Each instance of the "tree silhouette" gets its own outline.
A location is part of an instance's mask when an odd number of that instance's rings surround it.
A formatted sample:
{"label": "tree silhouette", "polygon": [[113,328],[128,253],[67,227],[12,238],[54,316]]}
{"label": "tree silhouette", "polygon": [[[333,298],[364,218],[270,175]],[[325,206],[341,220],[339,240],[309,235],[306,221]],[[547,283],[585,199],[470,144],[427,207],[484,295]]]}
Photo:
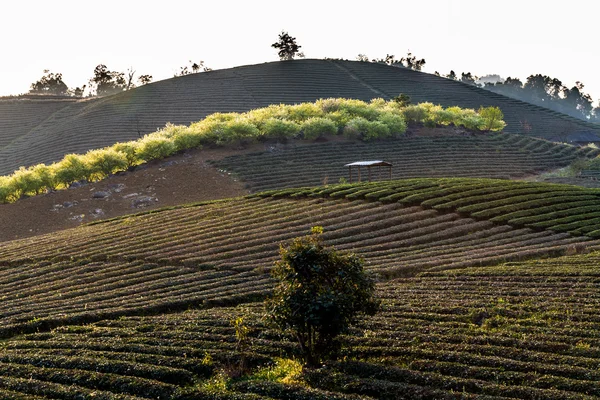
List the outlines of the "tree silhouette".
{"label": "tree silhouette", "polygon": [[205,66],[204,61],[199,61],[199,63],[193,62],[189,59],[189,65],[186,65],[180,68],[179,72],[174,74],[174,77],[183,76],[188,75],[192,73],[207,72],[212,71],[212,69],[208,67]]}
{"label": "tree silhouette", "polygon": [[452,69],[449,74],[445,76],[447,78],[452,80],[456,80],[457,79],[457,75],[456,74]]}
{"label": "tree silhouette", "polygon": [[43,76],[37,81],[31,84],[30,88],[30,93],[37,94],[65,95],[69,94],[69,90],[67,86],[63,81],[62,74],[60,73],[52,73],[46,69]]}
{"label": "tree silhouette", "polygon": [[99,64],[94,70],[94,76],[90,79],[90,83],[95,89],[96,94],[100,96],[112,94],[120,92],[126,89],[127,85],[124,72],[111,71],[107,69],[107,66],[103,64]]}
{"label": "tree silhouette", "polygon": [[282,31],[279,35],[279,40],[271,45],[271,47],[278,49],[278,55],[281,61],[288,60],[293,60],[296,56],[300,57],[304,57],[303,53],[299,52],[299,49],[303,46],[299,46],[296,42],[296,38],[291,36],[286,32]]}

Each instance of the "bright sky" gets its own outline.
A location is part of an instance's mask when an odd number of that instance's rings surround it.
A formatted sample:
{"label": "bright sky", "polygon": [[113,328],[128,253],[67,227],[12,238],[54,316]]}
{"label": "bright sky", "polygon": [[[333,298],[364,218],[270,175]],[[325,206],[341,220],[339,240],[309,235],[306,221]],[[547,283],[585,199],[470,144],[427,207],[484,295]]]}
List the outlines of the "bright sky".
{"label": "bright sky", "polygon": [[270,47],[283,29],[296,38],[307,58],[345,58],[353,60],[360,53],[379,58],[389,53],[399,58],[409,50],[418,57],[426,59],[425,72],[471,72],[475,75],[497,74],[525,79],[529,74],[539,73],[560,79],[571,88],[577,79],[585,84],[585,91],[591,94],[597,104],[600,94],[599,64],[600,54],[598,50],[600,3],[596,0],[543,1],[533,0],[506,0],[499,2],[468,0],[430,0],[390,1],[372,0],[361,2],[317,0],[287,1],[276,0],[232,1],[225,0],[199,1],[167,1],[107,0],[100,2],[57,0],[51,1],[23,0],[3,2],[0,17],[1,56],[0,73],[0,95],[27,93],[30,84],[41,77],[44,69],[62,73],[68,87],[86,85],[96,65],[103,63],[111,70],[124,71],[131,66],[140,74],[151,74],[157,80],[169,78],[189,61],[203,60],[207,66],[216,69],[278,60],[276,50]]}

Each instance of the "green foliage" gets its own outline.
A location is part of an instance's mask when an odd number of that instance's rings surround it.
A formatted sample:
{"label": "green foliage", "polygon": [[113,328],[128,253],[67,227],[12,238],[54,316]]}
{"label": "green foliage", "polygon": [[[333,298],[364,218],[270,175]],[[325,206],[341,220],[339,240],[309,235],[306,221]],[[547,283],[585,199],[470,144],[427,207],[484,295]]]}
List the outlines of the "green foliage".
{"label": "green foliage", "polygon": [[303,134],[304,139],[308,140],[312,140],[325,135],[330,134],[332,135],[337,133],[338,129],[335,123],[329,119],[325,118],[315,117],[307,120],[303,122],[301,126],[301,130]]}
{"label": "green foliage", "polygon": [[57,183],[55,175],[55,165],[47,166],[44,164],[38,164],[30,168],[40,181],[42,189],[55,190],[57,186]]}
{"label": "green foliage", "polygon": [[370,121],[361,117],[350,120],[344,129],[344,135],[349,138],[357,138],[364,141],[369,141],[378,138],[390,137],[390,128],[382,122],[378,121]]}
{"label": "green foliage", "polygon": [[127,168],[133,167],[138,164],[141,160],[139,159],[137,154],[139,146],[139,142],[135,141],[128,142],[120,142],[110,147],[114,150],[123,154],[125,157],[127,164]]}
{"label": "green foliage", "polygon": [[263,381],[278,382],[286,384],[292,384],[301,380],[302,372],[302,365],[297,360],[278,358],[275,361],[275,365],[260,369],[249,377],[249,380],[258,380]]}
{"label": "green foliage", "polygon": [[115,172],[123,170],[127,168],[128,163],[126,155],[124,153],[117,151],[113,148],[105,148],[107,149],[92,150],[86,153],[86,161],[90,169],[95,175],[99,175],[101,179],[107,177]]}
{"label": "green foliage", "polygon": [[481,107],[478,111],[479,116],[483,119],[483,123],[482,130],[489,131],[501,131],[506,125],[503,120],[504,116],[502,112],[499,107],[489,106],[491,107]]}
{"label": "green foliage", "polygon": [[427,109],[419,105],[410,105],[405,107],[403,111],[404,116],[407,121],[419,124],[424,122],[428,116]]}
{"label": "green foliage", "polygon": [[223,133],[216,143],[217,145],[232,144],[241,145],[253,142],[260,136],[260,132],[256,126],[249,121],[245,119],[238,118],[227,122],[224,127]]}
{"label": "green foliage", "polygon": [[55,171],[55,178],[57,182],[65,186],[69,186],[71,183],[82,180],[87,180],[91,179],[92,172],[86,163],[83,156],[75,154],[68,154],[63,159],[63,160],[56,164]]}
{"label": "green foliage", "polygon": [[313,103],[302,103],[289,106],[287,106],[287,118],[294,122],[301,123],[306,121],[312,118],[317,118],[322,117],[325,115],[323,111],[317,104]]}
{"label": "green foliage", "polygon": [[30,168],[27,169],[22,167],[18,170],[14,172],[9,181],[12,188],[14,192],[14,196],[18,198],[25,195],[34,194],[39,194],[43,188],[43,184],[39,176]]}
{"label": "green foliage", "polygon": [[347,331],[350,325],[355,322],[359,314],[374,314],[378,307],[378,302],[374,300],[375,282],[363,269],[363,261],[353,254],[342,254],[332,248],[325,247],[321,234],[322,230],[317,228],[311,235],[294,239],[290,245],[280,249],[281,260],[276,263],[272,273],[278,283],[266,305],[269,316],[282,329],[292,329],[300,345],[304,361],[311,366],[318,365],[322,360],[335,356],[339,346],[336,336]]}
{"label": "green foliage", "polygon": [[400,94],[392,99],[395,102],[400,106],[403,107],[405,107],[411,104],[410,96],[406,94],[400,93]]}
{"label": "green foliage", "polygon": [[300,125],[292,121],[288,121],[276,118],[268,118],[263,125],[262,131],[262,135],[267,138],[274,139],[286,139],[295,137],[299,133],[300,129]]}
{"label": "green foliage", "polygon": [[175,153],[177,149],[173,141],[167,138],[154,134],[152,135],[147,135],[139,141],[139,147],[137,151],[137,155],[141,160],[148,161],[164,158]]}

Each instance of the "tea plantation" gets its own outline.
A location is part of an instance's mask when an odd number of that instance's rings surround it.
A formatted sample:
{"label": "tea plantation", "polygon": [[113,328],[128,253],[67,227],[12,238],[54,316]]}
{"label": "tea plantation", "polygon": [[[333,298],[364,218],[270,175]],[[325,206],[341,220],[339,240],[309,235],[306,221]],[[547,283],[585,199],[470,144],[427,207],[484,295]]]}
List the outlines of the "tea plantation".
{"label": "tea plantation", "polygon": [[[99,399],[230,399],[479,398],[578,399],[599,397],[598,272],[599,191],[565,185],[462,178],[458,179],[414,179],[276,190],[240,198],[165,209],[119,218],[48,235],[0,244],[0,333],[5,339],[0,345],[0,398]],[[342,358],[317,370],[284,369],[298,354],[298,345],[289,333],[277,331],[265,321],[262,303],[274,285],[268,271],[276,259],[279,244],[304,234],[314,225],[324,226],[324,240],[340,249],[359,253],[378,277],[377,294],[382,301],[381,313],[363,320],[345,337]],[[249,350],[240,353],[231,319],[241,316],[249,331]],[[234,374],[242,356],[250,369],[241,377]]]}

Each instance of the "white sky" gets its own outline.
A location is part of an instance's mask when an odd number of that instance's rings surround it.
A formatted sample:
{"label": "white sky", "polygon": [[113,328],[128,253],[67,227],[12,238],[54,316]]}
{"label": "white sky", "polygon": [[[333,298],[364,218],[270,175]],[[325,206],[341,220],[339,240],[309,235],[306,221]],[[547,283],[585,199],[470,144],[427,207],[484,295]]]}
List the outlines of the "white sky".
{"label": "white sky", "polygon": [[41,77],[44,69],[62,73],[68,87],[86,85],[96,65],[103,63],[111,70],[124,71],[131,66],[140,74],[151,74],[157,80],[169,78],[188,61],[204,60],[207,66],[216,69],[278,60],[276,50],[270,47],[283,29],[296,38],[307,58],[355,58],[360,52],[378,58],[390,53],[399,58],[409,50],[427,61],[424,71],[447,73],[452,69],[458,74],[469,71],[476,75],[496,74],[524,79],[530,74],[541,73],[560,79],[570,87],[579,79],[597,103],[600,93],[599,63],[600,3],[596,0],[544,1],[532,0],[506,0],[499,2],[468,0],[329,1],[325,0],[273,1],[181,0],[168,2],[127,0],[113,1],[22,0],[1,2],[0,11],[1,62],[0,67],[0,95],[27,93],[30,84]]}

